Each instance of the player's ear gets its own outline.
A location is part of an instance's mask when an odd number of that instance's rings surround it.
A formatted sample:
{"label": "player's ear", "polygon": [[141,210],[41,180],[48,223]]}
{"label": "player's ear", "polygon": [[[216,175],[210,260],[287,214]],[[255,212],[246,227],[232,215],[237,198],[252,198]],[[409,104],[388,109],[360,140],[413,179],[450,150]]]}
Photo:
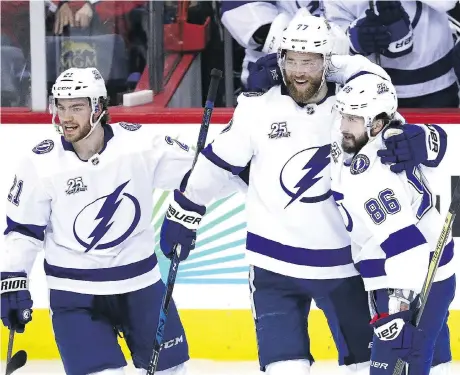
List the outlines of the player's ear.
{"label": "player's ear", "polygon": [[372,135],[377,135],[383,128],[385,124],[385,121],[382,119],[376,119],[375,121],[374,119],[373,125],[371,131]]}

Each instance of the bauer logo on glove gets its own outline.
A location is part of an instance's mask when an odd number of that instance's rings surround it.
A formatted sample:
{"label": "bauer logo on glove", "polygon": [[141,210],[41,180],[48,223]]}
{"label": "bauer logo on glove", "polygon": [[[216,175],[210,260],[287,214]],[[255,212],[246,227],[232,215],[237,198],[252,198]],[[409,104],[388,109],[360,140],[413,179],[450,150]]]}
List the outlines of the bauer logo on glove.
{"label": "bauer logo on glove", "polygon": [[383,341],[388,341],[393,340],[398,337],[404,326],[405,322],[400,318],[391,321],[377,328],[375,328],[375,333],[378,338]]}
{"label": "bauer logo on glove", "polygon": [[176,208],[171,204],[168,209],[167,213],[166,214],[168,219],[178,222],[182,222],[186,224],[192,224],[190,225],[183,225],[190,229],[195,229],[191,227],[198,227],[201,221],[202,216],[193,215],[192,212],[186,211],[181,211]]}

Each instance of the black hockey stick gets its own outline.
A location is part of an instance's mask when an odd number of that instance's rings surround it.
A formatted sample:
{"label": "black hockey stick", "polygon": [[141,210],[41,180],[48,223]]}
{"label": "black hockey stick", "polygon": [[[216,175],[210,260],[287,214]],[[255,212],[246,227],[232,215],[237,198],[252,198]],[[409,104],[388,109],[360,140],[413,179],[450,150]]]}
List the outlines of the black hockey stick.
{"label": "black hockey stick", "polygon": [[[173,249],[173,253],[166,284],[166,288],[163,297],[155,339],[154,343],[153,352],[147,371],[147,375],[152,375],[155,373],[159,358],[169,306],[172,296],[174,286],[179,264],[179,259],[182,245],[176,244]],[[192,166],[192,171],[198,158],[199,154],[203,149],[206,143],[206,140],[218,87],[220,80],[222,77],[222,71],[216,69],[212,69],[211,74],[211,80],[205,105],[201,124],[194,158]]]}
{"label": "black hockey stick", "polygon": [[[373,0],[369,0],[369,7],[373,14],[375,15],[375,9],[374,2]],[[380,66],[381,65],[380,52],[375,52],[376,62],[376,64]]]}
{"label": "black hockey stick", "polygon": [[27,353],[23,350],[18,351],[13,356],[12,354],[14,339],[15,330],[13,327],[10,331],[8,345],[7,357],[7,361],[5,375],[10,375],[18,369],[24,366],[27,360]]}
{"label": "black hockey stick", "polygon": [[[438,269],[441,258],[454,221],[460,207],[460,178],[457,182],[444,224],[433,254],[423,286],[422,290],[419,296],[420,300],[420,306],[414,318],[414,325],[418,326],[420,322],[436,273]],[[405,361],[398,359],[393,372],[393,375],[402,375],[405,367]]]}

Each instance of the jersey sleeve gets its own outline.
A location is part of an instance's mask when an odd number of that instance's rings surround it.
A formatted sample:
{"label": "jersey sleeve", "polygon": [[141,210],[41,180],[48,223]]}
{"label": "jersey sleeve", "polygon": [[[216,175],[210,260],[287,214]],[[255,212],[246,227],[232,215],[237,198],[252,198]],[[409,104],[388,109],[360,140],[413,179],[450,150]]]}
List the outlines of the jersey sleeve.
{"label": "jersey sleeve", "polygon": [[185,180],[187,173],[191,170],[194,154],[189,146],[167,135],[158,135],[153,138],[151,153],[154,166],[154,171],[152,183],[152,189],[170,190],[179,189],[181,185]]}
{"label": "jersey sleeve", "polygon": [[410,289],[420,293],[427,271],[429,262],[429,246],[424,236],[416,225],[416,219],[412,210],[410,193],[403,178],[393,173],[387,168],[375,164],[371,171],[367,171],[365,175],[358,176],[351,192],[347,190],[350,196],[347,200],[353,221],[361,222],[380,246],[386,256],[385,265],[385,271],[387,275],[389,288]]}
{"label": "jersey sleeve", "polygon": [[[153,151],[156,164],[153,179],[153,188],[158,188],[164,190],[171,190],[178,189],[184,191],[189,179],[195,153],[189,146],[182,142],[169,136],[156,136],[153,141]],[[236,192],[245,192],[247,185],[240,177],[229,174],[227,183],[222,186],[215,194],[216,199],[225,197]]]}
{"label": "jersey sleeve", "polygon": [[253,144],[251,137],[251,123],[252,113],[258,112],[251,104],[251,100],[258,100],[254,98],[245,97],[240,95],[232,120],[215,139],[212,143],[207,146],[200,155],[193,171],[189,179],[185,193],[186,196],[195,203],[205,205],[210,201],[218,196],[223,190],[229,184],[246,168],[254,153]]}
{"label": "jersey sleeve", "polygon": [[14,180],[7,197],[6,208],[6,222],[7,226],[4,232],[5,251],[2,264],[2,270],[16,272],[23,271],[30,274],[34,262],[37,254],[43,247],[45,232],[50,219],[51,209],[51,198],[45,190],[43,182],[39,177],[33,163],[28,159],[22,162],[17,169]]}
{"label": "jersey sleeve", "polygon": [[433,9],[440,12],[444,13],[454,8],[457,2],[457,0],[451,0],[447,1],[443,0],[423,0],[420,2],[424,3]]}
{"label": "jersey sleeve", "polygon": [[350,10],[346,5],[346,3],[342,1],[324,1],[324,15],[328,21],[337,25],[344,31],[346,31],[351,23],[357,18]]}
{"label": "jersey sleeve", "polygon": [[254,33],[263,25],[270,25],[279,13],[277,8],[272,1],[240,1],[222,0],[222,22],[235,40],[242,46],[249,49],[256,49],[261,46],[255,42],[253,38]]}
{"label": "jersey sleeve", "polygon": [[360,75],[367,74],[376,74],[390,81],[392,80],[383,68],[361,55],[332,55],[330,67],[328,69],[326,75],[326,80],[339,84],[344,84]]}

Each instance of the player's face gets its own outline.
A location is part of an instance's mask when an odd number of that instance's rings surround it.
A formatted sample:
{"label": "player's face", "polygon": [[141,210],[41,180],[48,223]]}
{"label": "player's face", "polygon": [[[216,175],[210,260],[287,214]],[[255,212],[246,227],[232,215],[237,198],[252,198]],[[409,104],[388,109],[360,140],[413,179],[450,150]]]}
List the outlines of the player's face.
{"label": "player's face", "polygon": [[285,59],[285,75],[286,85],[290,95],[296,102],[307,103],[318,91],[321,86],[323,76],[324,60],[323,56],[321,54],[311,53],[304,53],[291,51],[287,51]]}
{"label": "player's face", "polygon": [[368,141],[369,139],[366,131],[363,117],[356,116],[344,114],[342,116],[340,130],[342,134],[342,148],[345,152],[353,154],[358,152]]}
{"label": "player's face", "polygon": [[92,110],[88,98],[78,98],[74,99],[58,99],[57,104],[57,113],[65,140],[73,143],[77,142],[85,137],[91,129],[90,120]]}

